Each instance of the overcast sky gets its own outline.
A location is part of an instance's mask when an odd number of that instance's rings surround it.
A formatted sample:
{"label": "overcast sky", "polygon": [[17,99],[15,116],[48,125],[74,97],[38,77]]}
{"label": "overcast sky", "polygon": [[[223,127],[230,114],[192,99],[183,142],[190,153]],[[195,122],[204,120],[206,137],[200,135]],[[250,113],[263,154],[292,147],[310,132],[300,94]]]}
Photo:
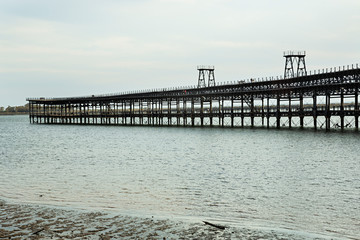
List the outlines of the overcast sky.
{"label": "overcast sky", "polygon": [[198,76],[197,65],[214,65],[216,82],[225,82],[252,78],[283,75],[285,62],[283,50],[307,50],[306,63],[309,70],[360,63],[360,0],[304,0],[300,1],[282,0],[104,0],[0,0],[0,106],[17,105],[24,105],[27,97],[60,97],[112,93],[130,90],[196,85]]}

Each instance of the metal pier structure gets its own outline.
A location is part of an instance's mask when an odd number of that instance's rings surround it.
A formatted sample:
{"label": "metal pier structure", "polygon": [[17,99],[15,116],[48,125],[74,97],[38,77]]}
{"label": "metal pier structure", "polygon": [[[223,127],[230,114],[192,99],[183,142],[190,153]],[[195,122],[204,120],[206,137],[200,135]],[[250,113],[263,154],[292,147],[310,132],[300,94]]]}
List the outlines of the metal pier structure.
{"label": "metal pier structure", "polygon": [[[284,54],[287,64],[292,62],[292,58],[298,58],[298,70],[291,69],[286,65],[284,78],[253,79],[225,84],[215,84],[214,67],[199,67],[199,83],[197,87],[182,87],[170,89],[160,89],[149,91],[142,91],[119,94],[99,95],[63,98],[28,98],[30,123],[43,124],[75,124],[98,125],[125,125],[136,126],[140,125],[159,126],[188,126],[253,127],[261,126],[269,128],[295,127],[302,128],[324,129],[329,130],[334,128],[343,129],[349,128],[359,130],[359,105],[360,69],[357,64],[343,67],[326,69],[307,74],[305,67],[299,64],[305,64],[302,55]],[[208,85],[204,84],[206,70],[210,81]]]}

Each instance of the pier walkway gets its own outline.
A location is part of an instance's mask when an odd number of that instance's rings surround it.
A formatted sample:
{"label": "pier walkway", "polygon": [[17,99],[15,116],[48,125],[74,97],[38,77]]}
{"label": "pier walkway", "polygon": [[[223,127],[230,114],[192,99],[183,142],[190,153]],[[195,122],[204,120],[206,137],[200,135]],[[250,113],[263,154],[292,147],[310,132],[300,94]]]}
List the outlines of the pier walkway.
{"label": "pier walkway", "polygon": [[114,94],[63,98],[28,98],[30,112],[29,117],[31,123],[46,124],[83,124],[106,125],[140,125],[163,126],[191,126],[252,127],[259,126],[280,128],[285,127],[308,127],[316,129],[321,128],[328,130],[332,128],[353,128],[359,130],[359,105],[360,69],[358,65],[351,65],[346,67],[334,68],[314,72],[304,76],[285,78],[254,79],[206,87],[181,87],[169,89],[161,89]]}

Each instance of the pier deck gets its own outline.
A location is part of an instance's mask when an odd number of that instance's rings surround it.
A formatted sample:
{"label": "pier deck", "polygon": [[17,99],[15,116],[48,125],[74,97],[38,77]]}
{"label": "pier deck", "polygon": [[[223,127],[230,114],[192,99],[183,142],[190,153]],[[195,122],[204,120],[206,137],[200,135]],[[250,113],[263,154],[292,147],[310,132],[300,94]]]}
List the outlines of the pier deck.
{"label": "pier deck", "polygon": [[30,111],[29,116],[31,123],[46,124],[83,124],[106,125],[140,125],[163,126],[220,126],[237,127],[254,126],[275,127],[310,127],[315,129],[322,128],[329,130],[333,128],[353,128],[359,130],[359,105],[360,69],[358,65],[353,65],[341,68],[323,70],[304,76],[282,79],[254,80],[245,81],[208,87],[201,87],[166,89],[118,94],[96,95],[81,97],[59,98],[28,98]]}

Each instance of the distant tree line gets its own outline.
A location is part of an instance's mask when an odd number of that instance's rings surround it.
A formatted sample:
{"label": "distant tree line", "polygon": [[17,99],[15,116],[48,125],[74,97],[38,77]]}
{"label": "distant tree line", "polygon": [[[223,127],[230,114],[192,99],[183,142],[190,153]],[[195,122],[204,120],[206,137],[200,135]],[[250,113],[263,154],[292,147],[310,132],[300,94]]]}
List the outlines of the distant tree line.
{"label": "distant tree line", "polygon": [[9,106],[5,108],[5,107],[0,106],[0,114],[24,114],[29,112],[29,108],[27,103],[26,105],[22,106]]}

